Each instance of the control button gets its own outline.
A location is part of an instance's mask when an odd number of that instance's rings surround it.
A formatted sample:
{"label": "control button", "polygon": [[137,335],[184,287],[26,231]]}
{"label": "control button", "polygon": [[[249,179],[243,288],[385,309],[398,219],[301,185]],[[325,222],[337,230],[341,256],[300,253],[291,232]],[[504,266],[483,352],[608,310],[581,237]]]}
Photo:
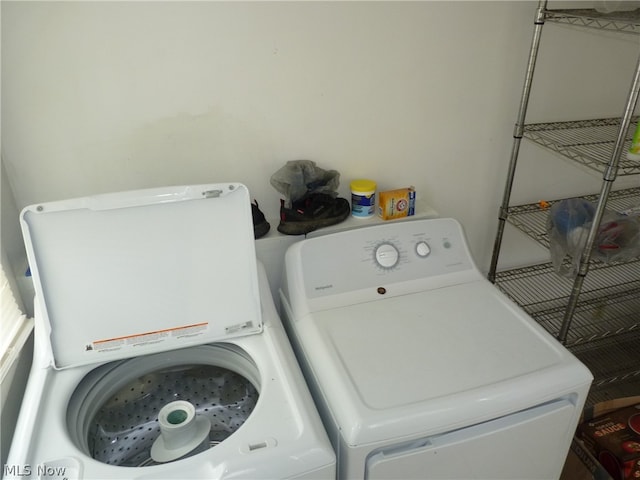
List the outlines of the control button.
{"label": "control button", "polygon": [[399,253],[396,247],[389,243],[383,243],[376,248],[375,253],[375,259],[378,265],[384,268],[390,269],[396,265],[399,259]]}
{"label": "control button", "polygon": [[416,244],[416,252],[418,256],[423,258],[428,256],[431,252],[431,250],[428,244],[424,241],[421,241]]}
{"label": "control button", "polygon": [[447,249],[451,248],[452,245],[449,239],[444,239],[443,244],[444,248]]}

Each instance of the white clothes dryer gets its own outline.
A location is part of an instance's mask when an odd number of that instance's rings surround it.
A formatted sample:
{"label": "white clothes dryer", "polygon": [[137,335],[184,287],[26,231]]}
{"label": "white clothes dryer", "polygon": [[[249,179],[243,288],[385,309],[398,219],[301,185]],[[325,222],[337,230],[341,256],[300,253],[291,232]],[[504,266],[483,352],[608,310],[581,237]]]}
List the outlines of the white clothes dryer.
{"label": "white clothes dryer", "polygon": [[238,182],[132,191],[30,206],[22,211],[21,220],[36,292],[35,352],[27,388],[4,473],[7,478],[121,479],[334,478],[335,457],[273,303],[263,267],[256,261],[248,190]]}
{"label": "white clothes dryer", "polygon": [[453,219],[439,218],[382,224],[306,239],[289,247],[285,257],[285,278],[281,292],[283,319],[338,457],[338,479],[524,479],[529,480],[558,479],[592,380],[591,372],[522,310],[490,283],[474,265],[461,225]]}

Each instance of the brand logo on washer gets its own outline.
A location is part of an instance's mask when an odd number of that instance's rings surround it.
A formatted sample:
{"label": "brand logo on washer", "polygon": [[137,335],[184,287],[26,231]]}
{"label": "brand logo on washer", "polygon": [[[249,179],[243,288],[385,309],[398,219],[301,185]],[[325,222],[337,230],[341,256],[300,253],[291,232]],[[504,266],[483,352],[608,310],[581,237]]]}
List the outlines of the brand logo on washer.
{"label": "brand logo on washer", "polygon": [[326,284],[328,285],[323,285],[315,287],[316,292],[317,291],[320,291],[329,289],[333,288],[333,285],[331,284]]}

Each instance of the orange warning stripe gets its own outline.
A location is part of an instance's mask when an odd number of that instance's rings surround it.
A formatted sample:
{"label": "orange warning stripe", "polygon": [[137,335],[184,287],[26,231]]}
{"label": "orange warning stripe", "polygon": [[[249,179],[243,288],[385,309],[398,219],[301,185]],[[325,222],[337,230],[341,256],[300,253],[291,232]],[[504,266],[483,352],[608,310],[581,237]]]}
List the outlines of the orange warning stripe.
{"label": "orange warning stripe", "polygon": [[138,334],[134,334],[125,336],[95,341],[93,343],[94,345],[98,344],[111,342],[116,341],[130,339],[128,338],[142,337],[148,335],[152,335],[156,334],[163,333],[185,329],[196,327],[205,326],[209,323],[203,322],[201,323],[172,328],[154,331],[147,332]]}

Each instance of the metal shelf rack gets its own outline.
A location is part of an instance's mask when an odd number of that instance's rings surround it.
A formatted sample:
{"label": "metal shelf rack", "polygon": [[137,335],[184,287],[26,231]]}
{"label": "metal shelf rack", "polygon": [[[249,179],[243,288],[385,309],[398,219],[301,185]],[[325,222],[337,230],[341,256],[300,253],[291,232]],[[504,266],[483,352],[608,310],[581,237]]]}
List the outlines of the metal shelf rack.
{"label": "metal shelf rack", "polygon": [[[624,108],[619,118],[583,120],[564,122],[525,124],[525,120],[543,26],[548,22],[636,35],[640,35],[640,8],[630,12],[603,13],[593,10],[547,9],[547,0],[539,0],[534,21],[534,30],[514,134],[508,173],[498,217],[498,225],[488,277],[508,296],[521,306],[548,331],[567,347],[590,368],[595,378],[587,403],[592,404],[606,399],[638,394],[640,390],[640,351],[637,347],[640,340],[640,257],[631,261],[606,264],[598,261],[593,255],[598,229],[607,209],[620,211],[640,205],[640,188],[613,191],[613,185],[618,175],[640,175],[640,162],[627,160],[625,154],[639,120],[634,114],[640,93],[640,54]],[[561,277],[549,263],[502,271],[497,268],[505,225],[507,221],[545,247],[551,247],[547,229],[548,209],[557,199],[542,204],[510,205],[520,145],[523,138],[561,155],[578,165],[603,175],[600,192],[583,197],[596,205],[591,227],[574,278]]]}

